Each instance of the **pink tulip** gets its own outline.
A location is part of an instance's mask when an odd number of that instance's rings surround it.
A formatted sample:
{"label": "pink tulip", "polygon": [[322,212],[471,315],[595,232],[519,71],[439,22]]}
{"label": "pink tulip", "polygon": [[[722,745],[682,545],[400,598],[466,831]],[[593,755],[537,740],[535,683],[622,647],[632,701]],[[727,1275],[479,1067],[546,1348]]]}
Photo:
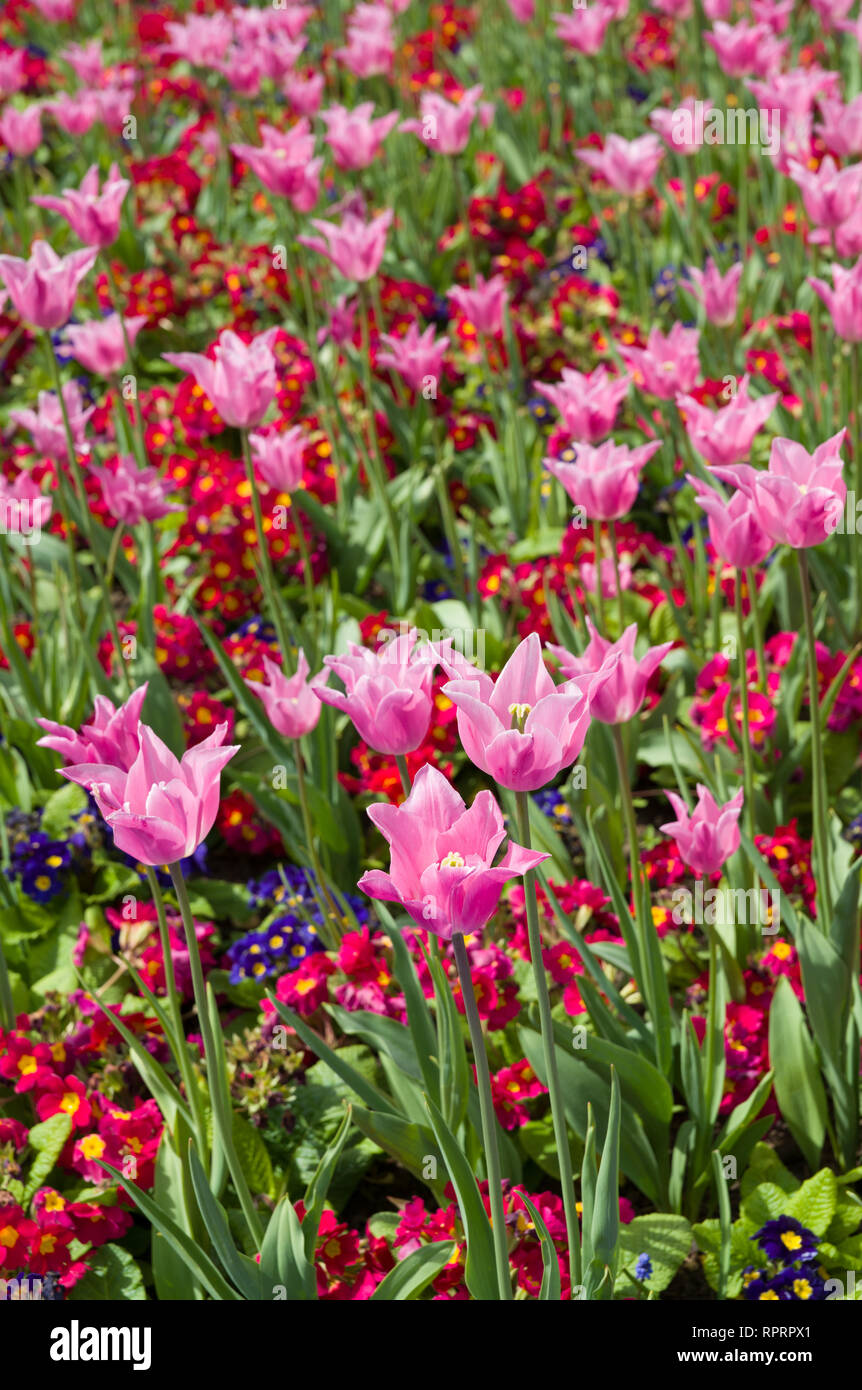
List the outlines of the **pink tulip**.
{"label": "pink tulip", "polygon": [[393,212],[389,208],[367,223],[362,218],[351,212],[343,214],[341,225],[318,219],[312,219],[312,226],[322,233],[323,238],[298,237],[300,243],[329,258],[343,277],[361,283],[371,280],[379,269],[385,249],[386,235],[393,219]]}
{"label": "pink tulip", "polygon": [[219,807],[221,770],[239,749],[235,746],[222,746],[228,730],[227,722],[219,724],[210,736],[185,752],[179,761],[149,726],[140,725],[138,753],[129,770],[112,763],[73,765],[62,770],[62,776],[86,788],[92,794],[107,825],[112,829],[115,847],[142,864],[155,867],[175,863],[194,854],[214,824]]}
{"label": "pink tulip", "polygon": [[41,114],[41,106],[35,103],[23,109],[19,109],[10,105],[5,107],[0,118],[0,139],[12,154],[19,158],[27,158],[35,152],[42,140]]}
{"label": "pink tulip", "polygon": [[620,353],[641,390],[660,399],[672,400],[677,393],[691,391],[701,371],[698,353],[699,331],[694,328],[686,328],[677,320],[666,336],[655,326],[649,331],[646,348],[621,346]]}
{"label": "pink tulip", "polygon": [[800,189],[807,215],[815,226],[827,229],[834,229],[849,218],[856,210],[862,191],[862,164],[852,165],[839,170],[834,159],[826,155],[816,173],[798,161],[790,161],[789,173]]}
{"label": "pink tulip", "polygon": [[317,335],[318,345],[321,346],[330,339],[339,346],[345,345],[353,340],[356,328],[357,301],[348,301],[347,295],[339,295],[334,302],[326,306],[328,323],[320,328]]}
{"label": "pink tulip", "polygon": [[535,13],[535,0],[507,0],[509,8],[515,19],[522,23],[528,23],[532,21]]}
{"label": "pink tulip", "polygon": [[742,77],[752,73],[767,77],[778,69],[787,51],[787,43],[778,41],[765,23],[750,25],[744,21],[731,25],[716,20],[713,32],[704,34],[705,41],[715,50],[723,72],[729,77]]}
{"label": "pink tulip", "polygon": [[571,368],[563,368],[561,382],[557,384],[534,383],[535,389],[552,403],[560,413],[562,425],[573,441],[596,444],[613,428],[620,404],[628,392],[632,379],[626,374],[614,376],[602,365],[586,376]]}
{"label": "pink tulip", "polygon": [[[9,418],[30,433],[34,447],[39,454],[59,462],[69,462],[66,431],[59,399],[55,392],[40,391],[37,398],[37,407],[35,411],[28,409],[10,410]],[[83,408],[83,398],[80,386],[74,380],[63,384],[62,392],[73,440],[77,449],[83,452],[85,448],[85,428],[96,407]]]}
{"label": "pink tulip", "polygon": [[169,40],[163,51],[179,58],[185,58],[192,66],[214,67],[225,57],[233,37],[233,27],[230,17],[222,12],[209,16],[190,14],[185,17],[184,22],[170,21],[165,25]]}
{"label": "pink tulip", "polygon": [[712,467],[736,464],[747,458],[754,438],[773,410],[779,399],[779,393],[770,393],[753,400],[748,394],[749,378],[747,373],[740,381],[736,394],[716,413],[690,396],[681,394],[676,396],[676,405],[685,416],[685,428],[693,446]]}
{"label": "pink tulip", "polygon": [[82,249],[62,258],[45,242],[37,240],[32,243],[30,259],[26,259],[0,254],[0,276],[20,317],[31,326],[46,330],[53,330],[66,323],[71,315],[79,285],[95,264],[97,248]]}
{"label": "pink tulip", "polygon": [[156,469],[151,467],[139,469],[133,456],[118,456],[114,469],[90,465],[90,472],[100,483],[104,501],[111,515],[123,525],[134,526],[143,521],[153,521],[183,509],[179,504],[168,503],[166,499],[176,486],[172,479],[160,477]]}
{"label": "pink tulip", "polygon": [[713,260],[709,258],[703,271],[693,267],[687,267],[686,276],[691,285],[693,296],[703,306],[707,320],[717,326],[726,327],[736,322],[738,287],[744,268],[741,262],[734,265],[722,276]]}
{"label": "pink tulip", "polygon": [[20,535],[26,544],[33,544],[50,521],[53,509],[53,504],[50,496],[45,496],[38,485],[28,473],[22,471],[12,482],[0,474],[0,533]]}
{"label": "pink tulip", "polygon": [[598,4],[575,8],[571,13],[557,13],[552,16],[558,39],[581,54],[593,56],[599,53],[604,43],[607,29],[614,16],[613,10],[599,0]]}
{"label": "pink tulip", "polygon": [[833,31],[839,23],[846,20],[850,10],[856,0],[811,0],[812,7],[822,20],[825,32]]}
{"label": "pink tulip", "polygon": [[834,289],[827,282],[815,277],[808,277],[808,281],[826,305],[832,318],[834,331],[838,337],[845,341],[855,343],[862,342],[862,257],[853,267],[845,268],[836,262],[831,266]]}
{"label": "pink tulip", "polygon": [[834,233],[836,253],[841,257],[848,259],[859,256],[862,252],[862,199],[851,217],[837,227]]}
{"label": "pink tulip", "polygon": [[392,30],[392,16],[386,4],[359,4],[347,19],[348,45],[335,51],[335,57],[357,77],[366,77],[389,74],[395,50],[395,40]]}
{"label": "pink tulip", "polygon": [[45,104],[44,109],[50,112],[59,126],[68,134],[78,137],[88,132],[97,121],[101,120],[101,106],[96,92],[92,90],[84,90],[71,94],[64,93]]}
{"label": "pink tulip", "polygon": [[223,331],[212,357],[187,352],[162,354],[165,360],[191,374],[210,400],[225,424],[244,429],[260,424],[275,396],[277,387],[276,360],[271,349],[279,329],[273,328],[257,335],[247,344],[230,330]]}
{"label": "pink tulip", "polygon": [[337,167],[342,170],[357,170],[366,168],[377,158],[383,141],[398,121],[398,112],[390,113],[372,120],[374,105],[371,101],[361,103],[351,110],[339,105],[320,111],[320,117],[327,126],[326,142],[331,146]]}
{"label": "pink tulip", "polygon": [[429,325],[421,334],[413,321],[402,337],[382,333],[381,340],[389,351],[378,352],[376,364],[380,367],[389,367],[400,374],[411,389],[416,392],[424,390],[427,384],[433,383],[436,399],[436,387],[442,376],[444,356],[450,341],[448,337],[435,339],[433,325]]}
{"label": "pink tulip", "polygon": [[263,145],[234,144],[230,147],[233,154],[247,164],[270,192],[288,199],[298,212],[308,212],[315,206],[319,195],[319,172],[323,162],[320,158],[314,159],[314,138],[310,132],[310,123],[305,117],[285,132],[262,122],[260,129]]}
{"label": "pink tulip", "polygon": [[[579,566],[579,576],[582,584],[586,590],[592,593],[598,593],[598,581],[601,577],[602,596],[609,599],[617,597],[617,576],[613,558],[604,556],[598,568],[594,562],[582,561]],[[620,587],[623,592],[630,590],[633,584],[633,572],[631,564],[623,558],[619,559],[619,575]]]}
{"label": "pink tulip", "polygon": [[481,932],[496,912],[503,884],[514,876],[521,876],[549,857],[510,841],[505,856],[494,866],[494,860],[506,834],[501,811],[490,791],[480,791],[469,809],[441,772],[427,764],[417,773],[410,795],[400,807],[383,803],[370,806],[367,814],[391,847],[390,872],[375,870],[364,873],[357,886],[377,900],[400,903],[416,924],[447,941],[458,933],[469,934]]}
{"label": "pink tulip", "polygon": [[415,651],[419,633],[414,629],[391,640],[378,652],[350,643],[350,653],[324,657],[324,663],[343,681],[345,692],[326,686],[314,687],[317,698],[350,716],[362,739],[378,752],[394,755],[415,751],[426,737],[433,709],[432,683],[436,650],[425,647]]}
{"label": "pink tulip", "polygon": [[323,686],[328,678],[328,671],[319,672],[308,682],[309,667],[305,654],[300,648],[296,673],[287,678],[281,666],[264,656],[265,682],[246,680],[245,685],[261,699],[270,722],[279,734],[290,739],[300,738],[316,727],[321,713],[321,702],[315,695],[315,690]]}
{"label": "pink tulip", "polygon": [[253,461],[258,474],[270,486],[280,493],[291,494],[302,486],[304,470],[304,456],[308,438],[300,426],[294,426],[283,432],[253,433],[248,436]]}
{"label": "pink tulip", "polygon": [[544,458],[545,467],[558,479],[573,502],[582,507],[590,520],[615,520],[625,515],[634,503],[640,484],[639,473],[661,445],[661,441],[653,441],[632,449],[609,440],[597,447],[586,444],[577,444],[575,462],[566,462],[560,459]]}
{"label": "pink tulip", "polygon": [[665,792],[677,819],[658,827],[665,833],[674,838],[683,861],[699,876],[706,876],[719,871],[727,859],[736,852],[740,844],[738,822],[743,802],[743,789],[739,790],[731,800],[719,806],[707,788],[697,783],[698,800],[694,811],[690,813],[681,797],[671,792]]}
{"label": "pink tulip", "polygon": [[140,717],[148,687],[146,682],[132,693],[125,703],[117,708],[105,696],[95,696],[93,718],[78,730],[39,717],[35,721],[47,734],[37,741],[37,746],[49,748],[64,758],[66,762],[78,765],[109,764],[128,772],[138,755],[139,747]]}
{"label": "pink tulip", "polygon": [[82,45],[73,42],[59,52],[59,58],[69,64],[82,86],[96,87],[102,80],[105,67],[102,52],[101,40],[93,39]]}
{"label": "pink tulip", "polygon": [[[693,138],[689,141],[685,137],[686,130],[695,137],[696,106],[695,98],[689,96],[673,109],[657,108],[650,113],[650,123],[669,147],[677,154],[691,156],[701,147],[702,139]],[[707,121],[711,111],[716,109],[704,102],[703,121]]]}
{"label": "pink tulip", "polygon": [[504,310],[507,302],[506,281],[501,273],[486,280],[481,274],[477,274],[474,288],[454,287],[448,292],[448,297],[481,334],[490,337],[500,334],[503,329]]}
{"label": "pink tulip", "polygon": [[822,120],[814,128],[832,154],[844,158],[862,155],[862,93],[846,105],[839,99],[821,98],[820,105]]}
{"label": "pink tulip", "polygon": [[739,487],[752,502],[757,520],[765,532],[776,542],[800,549],[822,544],[832,533],[838,524],[846,498],[846,486],[841,475],[843,467],[840,451],[846,430],[842,429],[809,454],[801,444],[785,438],[773,439],[768,470],[759,471],[747,465],[715,470],[716,476]]}
{"label": "pink tulip", "polygon": [[89,246],[103,248],[112,245],[118,237],[120,213],[125,196],[131,185],[129,180],[120,178],[117,166],[113,164],[100,194],[99,189],[99,175],[97,165],[92,165],[83,178],[79,189],[65,189],[62,197],[37,195],[31,200],[38,206],[58,212],[69,224],[80,240]]}
{"label": "pink tulip", "polygon": [[771,551],[774,543],[759,523],[757,510],[751,500],[740,491],[735,492],[729,502],[693,475],[686,475],[695,492],[699,504],[707,515],[710,540],[717,555],[726,563],[741,569],[759,565]]}
{"label": "pink tulip", "polygon": [[601,151],[586,148],[575,151],[577,158],[598,172],[615,191],[627,198],[645,192],[652,182],[664,154],[661,142],[655,134],[646,134],[630,142],[615,134],[609,134]]}
{"label": "pink tulip", "polygon": [[637,635],[637,623],[631,624],[614,644],[599,635],[589,619],[587,619],[590,641],[582,656],[576,657],[560,646],[546,644],[548,650],[558,659],[563,675],[571,679],[592,675],[599,678],[591,698],[591,714],[601,722],[612,725],[627,722],[638,712],[645,698],[648,682],[672,646],[671,642],[649,648],[642,658],[636,658],[634,652]]}
{"label": "pink tulip", "polygon": [[0,53],[0,99],[6,99],[27,87],[28,78],[26,69],[27,51],[23,48],[12,48]]}
{"label": "pink tulip", "polygon": [[31,0],[34,6],[44,18],[52,23],[70,22],[75,16],[76,0]]}
{"label": "pink tulip", "polygon": [[475,86],[465,91],[457,103],[449,101],[437,92],[423,92],[420,102],[420,117],[401,122],[400,130],[417,134],[428,148],[445,155],[455,155],[465,150],[471,135],[473,122],[477,115],[484,128],[488,126],[494,107],[480,101],[482,86]]}
{"label": "pink tulip", "polygon": [[[780,34],[786,31],[796,0],[751,0],[750,7],[755,22],[768,25],[774,34]],[[710,18],[726,18],[728,15],[718,16],[710,16]]]}
{"label": "pink tulip", "polygon": [[548,785],[561,770],[571,765],[582,749],[591,718],[591,698],[595,682],[593,675],[556,686],[542,660],[540,638],[532,632],[517,648],[495,681],[462,659],[440,654],[441,665],[453,677],[443,688],[443,694],[456,705],[459,738],[470,760],[500,785],[516,791],[535,791]]}
{"label": "pink tulip", "polygon": [[65,341],[76,359],[89,371],[97,375],[108,376],[118,373],[127,362],[126,342],[123,332],[123,324],[130,345],[134,344],[138,334],[147,321],[147,315],[138,315],[125,318],[122,323],[119,314],[113,313],[100,320],[94,320],[84,324],[69,326],[65,333]]}
{"label": "pink tulip", "polygon": [[283,93],[294,109],[301,116],[309,117],[319,110],[323,96],[325,84],[325,77],[323,73],[310,71],[301,75],[292,73],[285,77],[282,87]]}

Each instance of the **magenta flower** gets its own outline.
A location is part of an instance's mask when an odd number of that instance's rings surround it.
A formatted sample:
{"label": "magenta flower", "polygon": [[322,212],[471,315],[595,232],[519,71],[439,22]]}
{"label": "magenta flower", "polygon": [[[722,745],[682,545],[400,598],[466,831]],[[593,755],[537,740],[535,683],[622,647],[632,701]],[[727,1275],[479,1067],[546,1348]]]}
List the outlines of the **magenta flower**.
{"label": "magenta flower", "polygon": [[291,73],[286,76],[282,84],[282,91],[298,116],[310,116],[316,114],[320,107],[323,97],[325,85],[325,75],[321,72],[307,71],[303,74]]}
{"label": "magenta flower", "polygon": [[329,258],[344,278],[362,283],[371,280],[379,269],[385,249],[386,235],[393,219],[393,212],[389,208],[367,223],[353,212],[345,212],[341,225],[318,219],[312,219],[312,225],[321,233],[323,238],[299,237],[298,242]]}
{"label": "magenta flower", "polygon": [[808,281],[826,305],[832,318],[834,330],[838,337],[848,342],[857,343],[862,342],[862,257],[853,266],[846,268],[837,263],[832,264],[833,289],[827,282],[815,277],[808,277]]}
{"label": "magenta flower", "polygon": [[748,394],[749,378],[747,373],[740,381],[736,395],[716,413],[690,396],[681,394],[676,397],[676,406],[684,413],[686,430],[693,446],[711,466],[727,466],[741,462],[748,456],[754,438],[773,410],[780,393],[770,393],[753,400]]}
{"label": "magenta flower", "polygon": [[28,158],[38,147],[42,140],[41,109],[39,103],[34,103],[22,110],[8,104],[0,115],[0,139],[12,154],[19,158]]}
{"label": "magenta flower", "polygon": [[741,569],[761,564],[773,547],[773,541],[760,524],[757,510],[750,498],[740,491],[735,492],[729,502],[695,476],[686,474],[687,479],[694,489],[699,504],[707,515],[710,539],[716,552],[723,561]]}
{"label": "magenta flower", "polygon": [[385,344],[388,350],[377,354],[377,366],[389,367],[398,372],[413,391],[422,392],[429,384],[433,385],[435,399],[437,385],[442,377],[444,356],[450,341],[448,337],[434,338],[434,325],[429,325],[421,334],[416,323],[411,322],[402,337],[382,333],[381,342]]}
{"label": "magenta flower", "polygon": [[226,424],[245,429],[260,424],[275,396],[277,385],[276,360],[271,348],[279,330],[275,328],[260,333],[247,344],[230,330],[223,331],[212,357],[187,352],[162,354],[165,360],[191,374],[210,400]]}
{"label": "magenta flower", "polygon": [[123,332],[123,324],[130,345],[134,344],[136,338],[147,320],[147,315],[136,315],[121,320],[119,314],[113,313],[100,320],[94,320],[84,324],[69,326],[65,333],[65,340],[77,360],[89,371],[98,375],[109,376],[120,371],[127,361],[126,343]]}
{"label": "magenta flower", "polygon": [[839,170],[834,159],[827,155],[815,173],[800,161],[791,161],[789,168],[790,175],[801,191],[806,213],[815,226],[831,230],[848,220],[856,210],[862,191],[862,164],[854,164]]}
{"label": "magenta flower", "polygon": [[621,346],[620,353],[633,375],[636,384],[646,393],[665,400],[672,400],[678,392],[689,392],[696,383],[700,370],[698,348],[700,335],[696,328],[686,328],[679,322],[675,322],[667,336],[654,326],[649,332],[646,347]]}
{"label": "magenta flower", "polygon": [[440,661],[446,671],[455,677],[443,687],[443,693],[456,705],[459,737],[469,759],[501,785],[516,791],[534,791],[546,786],[561,770],[571,765],[581,751],[590,723],[594,673],[587,679],[571,680],[557,687],[542,660],[540,639],[532,632],[517,648],[495,681],[462,659],[441,654]]}
{"label": "magenta flower", "polygon": [[636,658],[634,652],[637,635],[637,623],[631,624],[614,644],[599,635],[588,618],[590,641],[582,656],[576,657],[561,646],[546,644],[548,650],[558,659],[563,675],[571,679],[592,675],[600,677],[591,696],[591,714],[601,722],[612,725],[627,722],[639,711],[645,698],[649,680],[661,664],[674,643],[668,642],[648,649],[641,659]]}
{"label": "magenta flower", "polygon": [[557,32],[557,37],[570,47],[587,56],[595,56],[603,46],[607,29],[614,16],[614,10],[599,0],[598,4],[579,7],[571,13],[557,13],[552,16]]}
{"label": "magenta flower", "polygon": [[266,682],[246,680],[245,685],[261,699],[270,722],[277,732],[290,739],[300,738],[316,727],[321,713],[321,704],[314,691],[326,684],[329,672],[323,671],[308,680],[309,668],[305,652],[299,649],[296,672],[290,677],[286,676],[281,666],[264,655],[263,659]]}
{"label": "magenta flower", "polygon": [[743,272],[742,262],[733,265],[723,277],[712,258],[708,258],[704,271],[688,266],[686,273],[693,296],[703,306],[707,320],[717,326],[726,327],[734,324],[737,314],[738,286]]}
{"label": "magenta flower", "polygon": [[270,486],[280,493],[291,494],[302,486],[304,469],[304,455],[308,439],[301,427],[294,426],[283,432],[255,433],[248,435],[253,462],[260,477]]}
{"label": "magenta flower", "polygon": [[778,41],[765,24],[750,25],[744,22],[731,25],[716,20],[713,32],[704,34],[705,40],[714,50],[724,73],[732,77],[742,77],[754,72],[766,77],[778,69],[787,51],[788,43]]}
{"label": "magenta flower", "polygon": [[374,899],[399,903],[419,926],[448,941],[457,933],[469,934],[481,932],[497,910],[503,885],[514,876],[521,876],[549,857],[510,842],[505,855],[495,867],[494,859],[506,836],[501,810],[490,791],[480,791],[470,809],[440,771],[427,764],[417,773],[410,795],[400,807],[384,803],[369,806],[367,814],[391,847],[390,872],[375,870],[364,873],[357,886]]}
{"label": "magenta flower", "polygon": [[111,515],[123,525],[134,526],[143,521],[153,521],[183,509],[179,504],[166,502],[167,497],[176,487],[171,478],[161,478],[155,468],[149,467],[139,469],[132,455],[118,456],[114,470],[90,464],[90,472],[100,482],[104,501]]}
{"label": "magenta flower", "polygon": [[740,847],[740,836],[738,822],[743,802],[742,788],[729,802],[719,806],[708,789],[703,784],[697,784],[698,800],[694,811],[690,813],[681,797],[671,792],[665,792],[677,818],[658,827],[664,832],[674,838],[683,861],[699,876],[706,876],[718,871],[729,857]]}
{"label": "magenta flower", "polygon": [[549,457],[544,459],[544,465],[560,482],[572,501],[582,507],[590,520],[613,520],[622,517],[630,510],[638,493],[640,472],[661,445],[661,441],[650,442],[632,449],[609,440],[597,447],[586,444],[577,444],[575,462],[569,462]]}
{"label": "magenta flower", "polygon": [[752,500],[758,522],[774,541],[799,549],[822,544],[837,527],[846,498],[846,486],[842,477],[843,462],[840,452],[846,430],[842,429],[809,454],[801,444],[785,438],[773,439],[768,469],[759,471],[747,465],[715,470],[716,476],[737,486]]}
{"label": "magenta flower", "polygon": [[631,141],[613,133],[608,135],[602,151],[586,148],[576,150],[576,156],[602,176],[615,191],[627,198],[644,192],[649,188],[664,155],[662,143],[656,135],[648,133]]}
{"label": "magenta flower", "polygon": [[599,366],[587,376],[571,368],[563,368],[561,382],[557,384],[534,383],[535,389],[549,400],[560,413],[562,426],[573,441],[595,444],[605,437],[613,428],[620,405],[628,391],[632,379],[626,374],[614,376],[603,366]]}
{"label": "magenta flower", "polygon": [[463,151],[469,141],[474,120],[478,115],[481,125],[487,126],[493,113],[493,108],[490,104],[481,102],[482,86],[475,86],[466,90],[457,103],[449,101],[437,92],[423,92],[420,102],[420,117],[403,121],[399,130],[414,133],[431,149],[445,155],[454,155]]}
{"label": "magenta flower", "polygon": [[230,145],[232,153],[247,164],[270,192],[288,199],[298,212],[308,212],[315,206],[319,195],[319,172],[323,162],[320,158],[314,159],[314,137],[310,134],[310,122],[304,117],[287,131],[282,131],[266,123],[261,123],[260,132],[263,143],[260,147],[244,144]]}
{"label": "magenta flower", "polygon": [[47,733],[36,742],[38,747],[46,747],[57,753],[69,763],[78,765],[109,764],[126,771],[130,769],[138,755],[139,747],[140,716],[148,688],[146,682],[133,692],[124,704],[116,708],[109,699],[100,695],[95,696],[93,718],[78,730],[38,717],[35,722]]}
{"label": "magenta flower", "polygon": [[80,240],[90,247],[104,248],[113,244],[119,235],[120,211],[127,192],[131,185],[129,180],[120,178],[117,165],[113,163],[101,193],[99,189],[99,174],[97,165],[92,165],[82,179],[79,189],[66,189],[61,196],[34,196],[32,200],[38,206],[58,212],[69,224]]}
{"label": "magenta flower", "polygon": [[429,728],[433,707],[432,680],[437,651],[428,646],[415,650],[420,634],[414,629],[391,640],[378,652],[350,643],[350,653],[324,657],[324,663],[343,681],[345,692],[326,686],[315,687],[316,697],[349,715],[362,739],[378,752],[394,755],[415,751],[423,741]]}
{"label": "magenta flower", "polygon": [[[57,461],[69,461],[67,440],[59,397],[55,392],[39,391],[36,411],[29,409],[10,410],[9,419],[30,433],[34,447],[39,454]],[[84,408],[81,388],[75,380],[63,383],[62,392],[74,444],[83,453],[85,449],[85,428],[96,407]]]}
{"label": "magenta flower", "polygon": [[319,112],[320,117],[327,127],[326,141],[332,150],[337,168],[344,170],[355,170],[367,168],[378,156],[382,143],[399,119],[397,112],[389,113],[378,118],[373,119],[374,103],[369,101],[361,103],[351,110],[339,104]]}
{"label": "magenta flower", "polygon": [[50,331],[66,323],[71,315],[79,284],[92,268],[97,256],[97,248],[86,248],[60,258],[47,242],[37,240],[32,243],[30,259],[26,259],[0,254],[0,276],[20,317],[30,326]]}
{"label": "magenta flower", "polygon": [[185,752],[179,761],[149,726],[140,725],[138,754],[128,770],[111,763],[76,764],[62,770],[62,776],[86,788],[92,794],[105,821],[112,830],[116,848],[145,865],[156,867],[175,863],[193,854],[213,827],[219,807],[221,770],[240,748],[236,746],[222,746],[228,731],[227,722],[219,724],[209,737]]}
{"label": "magenta flower", "polygon": [[482,335],[491,337],[500,334],[503,328],[504,309],[507,302],[506,283],[502,274],[496,275],[487,280],[481,274],[477,274],[474,288],[454,287],[448,292],[448,297]]}

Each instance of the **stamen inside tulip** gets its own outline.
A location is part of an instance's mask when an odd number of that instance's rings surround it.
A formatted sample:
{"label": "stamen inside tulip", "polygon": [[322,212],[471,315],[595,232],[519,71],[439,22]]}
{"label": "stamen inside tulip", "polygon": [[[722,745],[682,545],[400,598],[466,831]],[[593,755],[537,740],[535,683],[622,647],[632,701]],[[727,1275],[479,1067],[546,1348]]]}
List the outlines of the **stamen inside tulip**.
{"label": "stamen inside tulip", "polygon": [[513,703],[508,707],[508,711],[512,719],[512,727],[517,729],[523,733],[525,721],[531,710],[531,706],[526,703]]}
{"label": "stamen inside tulip", "polygon": [[465,867],[465,861],[461,854],[455,851],[451,851],[440,861],[439,868],[458,868]]}

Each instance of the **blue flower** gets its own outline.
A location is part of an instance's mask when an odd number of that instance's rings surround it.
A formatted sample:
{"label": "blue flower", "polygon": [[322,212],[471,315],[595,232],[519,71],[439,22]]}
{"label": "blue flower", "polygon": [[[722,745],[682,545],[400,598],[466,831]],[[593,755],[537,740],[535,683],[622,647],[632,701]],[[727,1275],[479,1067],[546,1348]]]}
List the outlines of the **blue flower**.
{"label": "blue flower", "polygon": [[794,1218],[783,1214],[775,1220],[767,1222],[753,1237],[768,1258],[773,1261],[780,1261],[784,1264],[794,1264],[800,1261],[812,1261],[817,1258],[819,1238]]}
{"label": "blue flower", "polygon": [[653,1273],[653,1268],[649,1254],[644,1252],[638,1256],[633,1277],[639,1281],[645,1281],[652,1277]]}

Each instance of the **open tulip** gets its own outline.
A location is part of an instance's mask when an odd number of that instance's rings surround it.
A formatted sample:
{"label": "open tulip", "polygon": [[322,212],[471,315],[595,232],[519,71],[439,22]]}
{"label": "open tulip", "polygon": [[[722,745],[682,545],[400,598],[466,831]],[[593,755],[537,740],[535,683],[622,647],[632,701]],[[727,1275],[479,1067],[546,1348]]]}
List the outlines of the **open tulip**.
{"label": "open tulip", "polygon": [[71,315],[79,284],[92,268],[97,257],[97,248],[91,246],[60,258],[48,243],[37,239],[32,245],[29,260],[0,254],[0,279],[8,291],[16,310],[25,323],[37,328],[50,331],[66,323]]}
{"label": "open tulip", "polygon": [[739,848],[740,836],[738,821],[743,802],[742,788],[729,802],[719,806],[710,792],[703,784],[697,784],[698,800],[694,811],[690,813],[681,797],[671,792],[666,793],[677,819],[661,825],[660,829],[675,839],[682,859],[697,874],[702,876],[717,872],[729,857]]}
{"label": "open tulip", "polygon": [[273,328],[259,334],[247,344],[230,330],[223,331],[212,357],[187,352],[162,354],[165,360],[191,374],[210,400],[226,424],[245,429],[260,424],[275,396],[277,387],[276,360],[271,349],[279,329]]}
{"label": "open tulip", "polygon": [[148,687],[146,682],[135,690],[124,704],[116,708],[110,700],[100,695],[95,696],[93,717],[77,731],[72,728],[44,718],[37,718],[36,723],[46,732],[36,745],[50,749],[72,764],[107,764],[126,770],[130,769],[138,755],[139,743],[140,717]]}
{"label": "open tulip", "polygon": [[418,632],[414,629],[391,640],[378,652],[350,643],[350,653],[324,657],[324,662],[345,684],[345,692],[326,686],[314,687],[316,697],[349,715],[363,740],[378,752],[400,755],[417,750],[427,734],[433,709],[432,688],[435,655],[428,646],[416,651]]}
{"label": "open tulip", "polygon": [[637,634],[637,623],[631,624],[614,644],[601,637],[588,618],[587,623],[591,640],[581,657],[576,657],[560,646],[547,644],[547,648],[559,661],[562,673],[573,680],[592,674],[601,678],[591,694],[591,714],[601,722],[611,725],[627,722],[638,712],[644,700],[649,681],[674,643],[668,642],[648,649],[642,659],[635,658],[634,651]]}
{"label": "open tulip", "polygon": [[291,677],[286,676],[281,666],[264,656],[265,682],[245,680],[246,687],[261,699],[271,724],[282,736],[292,739],[300,738],[317,726],[321,712],[320,702],[314,691],[328,680],[328,672],[319,672],[309,681],[309,666],[304,652],[300,650],[297,661],[297,670]]}

